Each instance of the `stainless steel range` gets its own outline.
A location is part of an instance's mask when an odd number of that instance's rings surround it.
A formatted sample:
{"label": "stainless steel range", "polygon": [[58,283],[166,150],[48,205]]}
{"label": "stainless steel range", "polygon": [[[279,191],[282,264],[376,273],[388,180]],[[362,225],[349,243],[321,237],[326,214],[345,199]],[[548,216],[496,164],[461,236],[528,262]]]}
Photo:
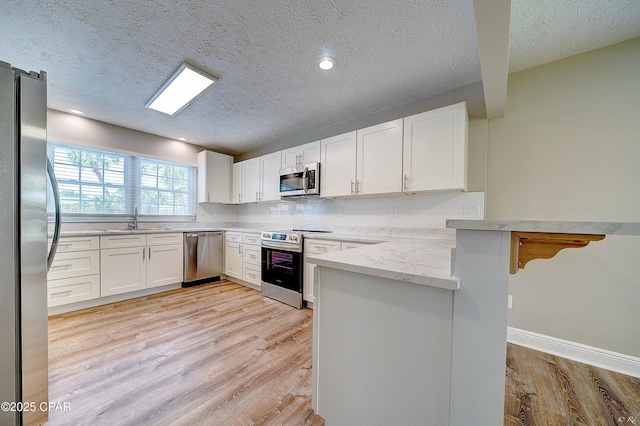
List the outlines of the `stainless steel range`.
{"label": "stainless steel range", "polygon": [[304,306],[302,294],[303,290],[303,242],[304,234],[312,232],[330,232],[328,231],[293,230],[289,231],[270,231],[262,232],[261,237],[262,254],[261,283],[262,295],[285,303],[300,309]]}

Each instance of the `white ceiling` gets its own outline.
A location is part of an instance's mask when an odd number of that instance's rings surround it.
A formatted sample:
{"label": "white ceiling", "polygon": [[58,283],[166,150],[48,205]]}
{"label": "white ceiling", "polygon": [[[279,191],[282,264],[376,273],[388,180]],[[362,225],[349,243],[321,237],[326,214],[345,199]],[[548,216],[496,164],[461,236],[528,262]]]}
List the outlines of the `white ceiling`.
{"label": "white ceiling", "polygon": [[[87,117],[171,138],[186,137],[190,142],[231,154],[246,153],[297,135],[343,123],[479,82],[482,78],[473,0],[277,0],[273,1],[149,0],[78,1],[74,0],[4,0],[0,2],[0,27],[3,31],[0,59],[21,69],[48,72],[49,108],[65,111],[73,108],[84,111]],[[640,36],[640,0],[512,0],[511,21],[508,70],[513,72]],[[171,117],[143,107],[149,99],[184,60],[218,77],[219,81],[177,116]],[[339,62],[334,71],[324,72],[317,67],[317,59],[327,53]],[[476,6],[487,2],[475,0]]]}

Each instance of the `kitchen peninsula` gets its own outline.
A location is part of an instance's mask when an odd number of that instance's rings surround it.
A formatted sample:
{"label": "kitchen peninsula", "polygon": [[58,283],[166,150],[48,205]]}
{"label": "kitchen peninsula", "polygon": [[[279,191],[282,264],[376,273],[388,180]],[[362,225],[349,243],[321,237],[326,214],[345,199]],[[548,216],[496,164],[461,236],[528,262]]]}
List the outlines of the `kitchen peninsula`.
{"label": "kitchen peninsula", "polygon": [[581,247],[610,235],[640,235],[640,223],[624,223],[449,220],[446,227],[456,229],[455,240],[422,239],[403,243],[388,242],[341,252],[310,256],[307,260],[318,265],[315,269],[313,409],[330,424],[397,424],[400,420],[405,424],[494,426],[503,422],[506,346],[508,279],[531,259],[548,259],[563,248]]}

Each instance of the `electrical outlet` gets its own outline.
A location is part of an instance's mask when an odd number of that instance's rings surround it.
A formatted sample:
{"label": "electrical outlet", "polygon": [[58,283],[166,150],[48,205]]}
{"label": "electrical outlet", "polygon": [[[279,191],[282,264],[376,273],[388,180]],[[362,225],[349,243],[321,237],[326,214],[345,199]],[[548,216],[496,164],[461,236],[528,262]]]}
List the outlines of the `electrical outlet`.
{"label": "electrical outlet", "polygon": [[508,295],[508,309],[512,309],[513,301],[513,297],[512,295]]}
{"label": "electrical outlet", "polygon": [[466,218],[480,218],[480,206],[474,205],[464,205],[463,208],[463,217]]}

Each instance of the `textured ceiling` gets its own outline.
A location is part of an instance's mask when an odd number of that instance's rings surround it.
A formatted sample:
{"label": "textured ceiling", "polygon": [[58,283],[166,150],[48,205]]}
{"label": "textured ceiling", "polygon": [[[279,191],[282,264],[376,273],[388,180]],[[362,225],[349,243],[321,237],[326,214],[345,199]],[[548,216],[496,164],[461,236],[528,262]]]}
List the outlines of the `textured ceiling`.
{"label": "textured ceiling", "polygon": [[[44,70],[48,73],[49,108],[65,111],[75,107],[91,118],[171,138],[186,137],[190,142],[231,154],[245,153],[293,136],[356,119],[465,86],[481,80],[472,0],[279,0],[271,1],[93,0],[1,0],[0,5],[0,27],[3,31],[0,59],[24,70]],[[620,41],[640,36],[638,1],[514,0],[512,7],[510,71],[516,71]],[[218,77],[220,81],[174,118],[143,107],[183,60],[190,62]],[[326,53],[336,58],[338,65],[332,72],[322,72],[317,66],[317,59]]]}
{"label": "textured ceiling", "polygon": [[509,72],[515,72],[631,39],[640,37],[640,0],[512,0],[509,61]]}

